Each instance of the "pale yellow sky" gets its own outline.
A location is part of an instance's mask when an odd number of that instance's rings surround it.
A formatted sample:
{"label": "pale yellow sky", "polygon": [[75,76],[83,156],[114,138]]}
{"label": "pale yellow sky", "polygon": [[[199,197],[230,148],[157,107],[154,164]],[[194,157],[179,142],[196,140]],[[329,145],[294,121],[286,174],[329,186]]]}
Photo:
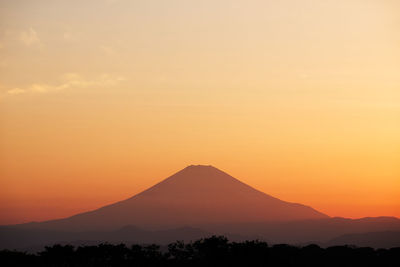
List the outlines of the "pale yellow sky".
{"label": "pale yellow sky", "polygon": [[304,203],[332,216],[354,217],[388,215],[400,218],[400,2],[395,0],[259,1],[154,1],[105,1],[17,0],[0,2],[0,223],[13,223],[67,216],[128,197],[190,164],[212,164],[260,190],[288,201]]}

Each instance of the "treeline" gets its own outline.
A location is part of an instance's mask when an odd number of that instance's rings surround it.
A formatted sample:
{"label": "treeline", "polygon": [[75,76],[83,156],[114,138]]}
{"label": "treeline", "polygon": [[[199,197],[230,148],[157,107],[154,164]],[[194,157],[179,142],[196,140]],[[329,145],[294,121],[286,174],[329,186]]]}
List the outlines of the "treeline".
{"label": "treeline", "polygon": [[0,266],[59,266],[63,267],[84,266],[169,266],[300,266],[400,266],[400,248],[385,249],[361,248],[349,246],[335,246],[324,249],[316,245],[310,245],[302,247],[287,245],[276,245],[270,246],[266,243],[258,241],[230,242],[224,236],[214,236],[189,243],[177,242],[169,244],[167,249],[161,250],[159,245],[133,245],[129,247],[123,244],[116,245],[108,244],[102,244],[95,246],[82,246],[75,248],[69,245],[57,245],[46,247],[43,251],[36,254],[6,250],[0,251]]}

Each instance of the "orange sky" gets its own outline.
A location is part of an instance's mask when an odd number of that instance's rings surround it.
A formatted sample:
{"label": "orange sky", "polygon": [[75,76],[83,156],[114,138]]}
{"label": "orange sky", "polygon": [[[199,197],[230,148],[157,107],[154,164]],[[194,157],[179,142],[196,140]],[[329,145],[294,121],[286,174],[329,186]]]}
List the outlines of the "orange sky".
{"label": "orange sky", "polygon": [[206,0],[197,2],[180,0],[156,1],[93,0],[84,2],[39,0],[35,1],[0,1],[0,225],[64,217],[99,207],[131,196],[191,164],[210,164],[256,188],[283,200],[307,204],[331,216],[357,217],[386,215],[400,218],[400,2],[393,0],[262,1]]}

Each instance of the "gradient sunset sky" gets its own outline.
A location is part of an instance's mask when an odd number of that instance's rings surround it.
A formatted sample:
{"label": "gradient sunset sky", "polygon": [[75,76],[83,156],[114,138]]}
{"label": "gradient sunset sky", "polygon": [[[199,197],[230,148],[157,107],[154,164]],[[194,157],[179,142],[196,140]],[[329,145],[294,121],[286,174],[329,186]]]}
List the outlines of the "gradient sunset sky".
{"label": "gradient sunset sky", "polygon": [[287,201],[303,203],[329,215],[355,218],[369,216],[400,216],[400,0],[300,0],[266,1],[209,0],[195,1],[179,0],[159,1],[98,0],[84,1],[36,0],[2,0],[0,4],[0,225],[59,218],[93,209],[130,197],[191,164],[211,164],[261,191]]}

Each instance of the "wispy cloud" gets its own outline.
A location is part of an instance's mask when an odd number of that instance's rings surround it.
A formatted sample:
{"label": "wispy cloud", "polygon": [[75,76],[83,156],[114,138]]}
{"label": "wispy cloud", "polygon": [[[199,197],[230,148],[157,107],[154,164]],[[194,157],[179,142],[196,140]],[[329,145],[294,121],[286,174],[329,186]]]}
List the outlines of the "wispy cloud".
{"label": "wispy cloud", "polygon": [[126,79],[122,76],[118,76],[109,74],[103,74],[93,79],[87,79],[78,74],[74,73],[67,73],[62,76],[60,84],[53,85],[42,83],[36,83],[31,85],[26,88],[14,88],[7,91],[7,94],[12,95],[18,95],[28,93],[41,93],[56,92],[69,89],[81,89],[95,87],[114,87]]}
{"label": "wispy cloud", "polygon": [[11,89],[6,92],[11,95],[15,95],[22,94],[26,92],[26,90],[18,88],[13,88],[15,89]]}
{"label": "wispy cloud", "polygon": [[41,42],[38,35],[36,31],[31,27],[29,30],[21,32],[19,36],[19,40],[24,44],[27,46],[41,45]]}

